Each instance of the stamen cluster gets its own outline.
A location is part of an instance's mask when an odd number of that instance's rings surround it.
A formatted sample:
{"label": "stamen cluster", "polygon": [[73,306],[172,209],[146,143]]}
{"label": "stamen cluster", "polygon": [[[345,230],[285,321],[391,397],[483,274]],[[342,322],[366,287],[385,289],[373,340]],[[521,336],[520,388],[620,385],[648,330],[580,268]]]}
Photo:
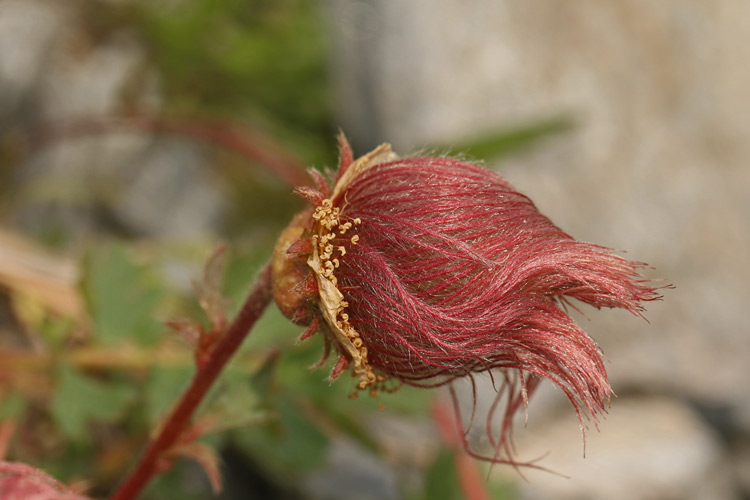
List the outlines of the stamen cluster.
{"label": "stamen cluster", "polygon": [[[361,219],[357,218],[346,222],[341,221],[340,208],[333,207],[330,199],[323,199],[311,216],[314,221],[312,239],[313,251],[308,260],[308,264],[315,274],[321,294],[321,300],[323,315],[334,334],[349,353],[353,361],[353,372],[359,379],[358,389],[364,389],[376,382],[377,378],[368,361],[368,351],[359,334],[349,321],[349,314],[345,311],[349,304],[344,298],[337,286],[338,281],[334,271],[341,266],[341,261],[333,255],[335,251],[343,258],[346,254],[346,248],[343,244],[335,245],[335,241],[345,234],[355,225],[361,224]],[[353,245],[357,245],[360,236],[356,234],[347,239]]]}

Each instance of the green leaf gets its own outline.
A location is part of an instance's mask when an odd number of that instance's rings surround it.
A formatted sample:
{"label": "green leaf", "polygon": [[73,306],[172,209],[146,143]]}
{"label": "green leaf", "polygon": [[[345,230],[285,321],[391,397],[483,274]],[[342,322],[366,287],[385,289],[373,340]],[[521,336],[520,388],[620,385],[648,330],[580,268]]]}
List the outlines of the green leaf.
{"label": "green leaf", "polygon": [[86,259],[85,267],[84,288],[91,309],[97,341],[109,345],[116,344],[124,340],[131,339],[141,344],[152,345],[162,337],[163,325],[154,318],[156,309],[163,295],[162,291],[154,282],[145,269],[135,265],[122,247],[111,245],[94,248]]}
{"label": "green leaf", "polygon": [[257,371],[252,377],[250,381],[252,387],[260,398],[266,399],[270,396],[275,380],[279,362],[280,351],[274,351],[265,359],[263,363]]}
{"label": "green leaf", "polygon": [[0,395],[0,420],[8,418],[17,418],[21,416],[25,410],[26,404],[25,400],[20,395],[11,393],[11,394]]}
{"label": "green leaf", "polygon": [[488,483],[488,487],[492,500],[513,500],[520,497],[516,484],[508,479],[494,479]]}
{"label": "green leaf", "polygon": [[[455,155],[468,154],[475,158],[484,159],[491,159],[504,156],[524,150],[536,145],[542,140],[554,135],[558,135],[573,128],[574,123],[569,117],[557,117],[490,132],[448,148],[448,155]],[[442,150],[446,148],[437,148]]]}
{"label": "green leaf", "polygon": [[225,272],[223,278],[223,295],[232,301],[233,310],[238,310],[247,296],[248,292],[255,281],[260,270],[269,257],[269,252],[265,248],[260,251],[248,253],[240,253],[232,252],[228,255]]}
{"label": "green leaf", "polygon": [[280,478],[289,479],[290,471],[300,474],[323,465],[329,444],[328,439],[307,416],[305,411],[289,398],[279,399],[276,409],[279,418],[272,423],[243,430],[235,434],[236,439],[248,453],[255,454],[257,462]]}
{"label": "green leaf", "polygon": [[127,408],[135,400],[135,393],[133,387],[126,383],[104,382],[92,379],[66,366],[62,366],[57,373],[58,387],[52,405],[52,414],[62,432],[75,441],[90,441],[87,433],[89,424],[94,421],[109,422],[114,422],[121,418]]}
{"label": "green leaf", "polygon": [[179,398],[192,379],[194,374],[194,368],[191,366],[178,366],[174,367],[156,367],[152,370],[146,385],[145,391],[146,407],[146,417],[151,425],[156,424]]}
{"label": "green leaf", "polygon": [[266,408],[262,406],[260,397],[252,381],[252,377],[247,373],[246,369],[239,369],[234,365],[230,364],[222,375],[221,379],[204,400],[200,409],[201,418],[206,415],[210,418],[220,418],[211,424],[211,432],[221,432],[222,430],[239,429],[258,425],[268,422],[271,418]]}
{"label": "green leaf", "polygon": [[427,472],[424,496],[424,500],[459,500],[463,498],[455,466],[455,457],[453,451],[444,448],[438,455],[433,463]]}

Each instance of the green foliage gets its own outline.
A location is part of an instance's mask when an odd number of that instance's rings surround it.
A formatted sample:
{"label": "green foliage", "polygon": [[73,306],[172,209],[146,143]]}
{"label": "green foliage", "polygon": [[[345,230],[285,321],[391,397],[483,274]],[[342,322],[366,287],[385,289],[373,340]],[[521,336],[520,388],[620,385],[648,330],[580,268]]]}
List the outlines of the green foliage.
{"label": "green foliage", "polygon": [[318,3],[307,0],[183,0],[175,2],[128,2],[122,5],[102,7],[98,1],[93,1],[89,21],[93,31],[112,30],[122,26],[135,31],[144,43],[157,70],[169,113],[185,116],[218,115],[252,122],[286,144],[302,158],[324,162],[331,158],[328,142],[335,132],[327,84],[325,55],[326,43]]}
{"label": "green foliage", "polygon": [[66,366],[60,366],[57,375],[58,386],[51,408],[52,414],[60,430],[71,439],[80,442],[90,441],[92,437],[89,425],[95,422],[105,422],[112,423],[122,418],[129,405],[133,403],[135,398],[135,389],[132,385],[98,381],[84,375],[77,371]]}
{"label": "green foliage", "polygon": [[455,465],[455,453],[444,448],[438,455],[427,472],[425,483],[424,500],[461,500],[462,498],[459,482]]}
{"label": "green foliage", "polygon": [[20,394],[5,394],[0,396],[0,421],[7,418],[19,418],[25,410],[26,406],[26,401]]}
{"label": "green foliage", "polygon": [[194,367],[190,366],[156,366],[152,369],[145,387],[145,392],[144,396],[145,402],[145,416],[149,425],[155,425],[160,421],[186,388],[195,371]]}
{"label": "green foliage", "polygon": [[[465,141],[460,141],[457,145],[447,148],[448,155],[467,154],[475,158],[485,160],[490,160],[519,152],[536,145],[542,140],[561,134],[570,130],[574,127],[574,122],[568,117],[562,116],[532,122],[485,133]],[[446,148],[437,147],[442,151]]]}
{"label": "green foliage", "polygon": [[163,296],[163,291],[155,282],[146,269],[135,265],[123,248],[115,245],[105,245],[92,249],[85,264],[84,288],[90,305],[98,343],[112,345],[127,341],[151,345],[160,340],[164,326],[155,319],[157,307]]}
{"label": "green foliage", "polygon": [[[231,303],[231,313],[239,309],[255,279],[258,272],[269,258],[272,241],[268,241],[266,245],[260,245],[245,252],[229,248],[227,262],[223,277],[223,294]],[[277,324],[267,326],[262,329],[273,329]]]}
{"label": "green foliage", "polygon": [[516,486],[508,480],[495,480],[488,483],[488,487],[492,500],[513,500],[519,497]]}
{"label": "green foliage", "polygon": [[277,418],[264,425],[245,429],[236,432],[233,437],[260,465],[279,480],[299,478],[305,472],[323,465],[329,441],[326,435],[318,428],[295,400],[287,396],[279,395],[275,400],[272,408]]}

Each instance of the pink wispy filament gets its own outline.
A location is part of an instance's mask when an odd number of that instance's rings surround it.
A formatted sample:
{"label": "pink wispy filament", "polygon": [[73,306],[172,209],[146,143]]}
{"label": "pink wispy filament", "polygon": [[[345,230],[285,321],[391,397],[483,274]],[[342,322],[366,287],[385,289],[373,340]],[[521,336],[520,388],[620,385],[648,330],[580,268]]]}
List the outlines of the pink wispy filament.
{"label": "pink wispy filament", "polygon": [[523,406],[517,397],[532,392],[539,377],[548,378],[562,389],[578,411],[594,416],[603,410],[611,392],[598,345],[559,307],[571,297],[596,307],[620,307],[640,315],[641,302],[659,298],[655,290],[638,271],[645,265],[624,259],[599,246],[574,240],[539,212],[531,201],[497,174],[473,164],[446,158],[406,158],[374,166],[355,177],[333,202],[348,220],[360,219],[358,244],[348,245],[335,274],[348,305],[349,320],[367,347],[370,364],[383,374],[412,385],[436,386],[476,372],[499,369],[517,396],[506,411],[506,418]]}

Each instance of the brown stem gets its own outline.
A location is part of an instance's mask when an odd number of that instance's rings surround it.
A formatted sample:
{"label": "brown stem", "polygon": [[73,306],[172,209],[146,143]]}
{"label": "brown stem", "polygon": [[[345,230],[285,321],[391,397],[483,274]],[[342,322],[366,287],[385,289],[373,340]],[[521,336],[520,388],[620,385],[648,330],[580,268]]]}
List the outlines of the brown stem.
{"label": "brown stem", "polygon": [[271,300],[271,267],[269,262],[263,269],[240,311],[212,352],[207,363],[198,369],[191,383],[163,425],[158,435],[147,447],[136,466],[125,479],[111,497],[111,500],[134,500],[154,475],[158,472],[159,458],[179,440],[189,423],[194,412],[228,361],[242,343]]}
{"label": "brown stem", "polygon": [[227,121],[208,120],[197,118],[183,121],[157,116],[135,114],[128,116],[96,117],[84,117],[48,124],[32,131],[31,136],[33,150],[60,139],[82,137],[119,131],[134,130],[144,132],[185,136],[233,150],[265,167],[282,180],[292,186],[308,185],[310,180],[306,172],[306,166],[282,146],[264,134],[247,126]]}

